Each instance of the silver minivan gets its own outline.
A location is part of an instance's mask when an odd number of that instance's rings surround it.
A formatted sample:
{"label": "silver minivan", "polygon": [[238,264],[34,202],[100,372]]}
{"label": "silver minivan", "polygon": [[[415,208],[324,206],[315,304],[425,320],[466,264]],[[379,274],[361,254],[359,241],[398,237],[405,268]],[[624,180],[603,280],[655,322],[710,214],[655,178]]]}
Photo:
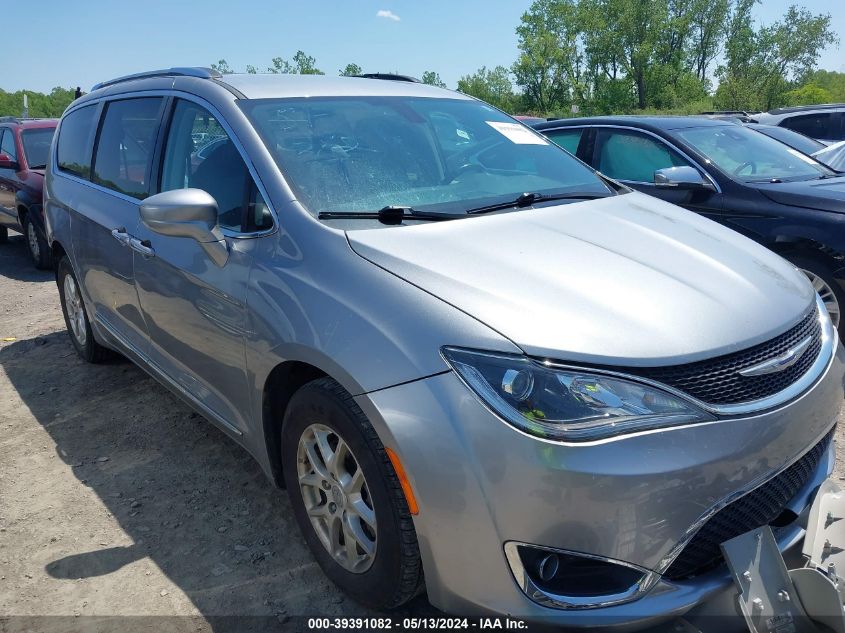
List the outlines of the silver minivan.
{"label": "silver minivan", "polygon": [[67,108],[54,141],[45,190],[45,206],[61,301],[72,342],[83,358],[96,363],[115,351],[131,359],[250,451],[276,485],[287,487],[301,532],[325,574],[359,602],[381,609],[399,606],[425,590],[432,604],[452,614],[501,613],[573,626],[619,623],[642,626],[688,611],[731,583],[719,543],[764,524],[772,525],[782,550],[802,540],[801,515],[834,465],[833,428],[843,397],[843,348],[807,278],[786,261],[729,229],[607,179],[502,112],[464,95],[404,80],[216,74],[203,69],[179,68],[127,77],[102,84]]}

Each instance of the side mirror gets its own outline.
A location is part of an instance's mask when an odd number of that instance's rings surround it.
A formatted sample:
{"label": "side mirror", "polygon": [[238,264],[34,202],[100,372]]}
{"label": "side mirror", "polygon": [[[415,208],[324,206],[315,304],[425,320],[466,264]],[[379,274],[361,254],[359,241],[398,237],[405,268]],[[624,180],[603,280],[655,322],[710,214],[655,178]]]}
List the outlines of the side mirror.
{"label": "side mirror", "polygon": [[215,199],[205,191],[197,189],[177,189],[154,195],[144,200],[140,206],[140,219],[152,232],[172,237],[183,237],[190,238],[198,242],[215,264],[222,267],[228,259],[228,249],[225,239],[218,226],[218,208]]}
{"label": "side mirror", "polygon": [[654,172],[654,184],[659,187],[664,188],[671,188],[683,190],[714,189],[712,183],[705,179],[698,170],[690,166],[677,166],[667,168],[659,169]]}
{"label": "side mirror", "polygon": [[19,166],[18,162],[12,159],[8,154],[4,153],[0,153],[0,169],[11,169],[18,170]]}

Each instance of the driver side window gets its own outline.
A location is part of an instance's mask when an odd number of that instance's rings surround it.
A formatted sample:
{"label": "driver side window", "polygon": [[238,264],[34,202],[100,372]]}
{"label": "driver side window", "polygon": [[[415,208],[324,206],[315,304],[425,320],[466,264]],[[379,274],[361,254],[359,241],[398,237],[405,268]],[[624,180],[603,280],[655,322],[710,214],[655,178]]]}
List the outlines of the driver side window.
{"label": "driver side window", "polygon": [[628,130],[599,129],[597,133],[595,156],[595,168],[606,176],[619,180],[646,183],[653,183],[655,170],[679,166],[691,166],[688,162],[662,142],[645,134]]}
{"label": "driver side window", "polygon": [[272,218],[266,204],[256,186],[246,165],[237,148],[217,119],[203,107],[186,100],[178,100],[174,109],[165,146],[159,191],[166,191],[183,188],[194,188],[204,190],[212,196],[217,203],[219,212],[218,219],[220,227],[242,233],[261,231],[272,227]]}

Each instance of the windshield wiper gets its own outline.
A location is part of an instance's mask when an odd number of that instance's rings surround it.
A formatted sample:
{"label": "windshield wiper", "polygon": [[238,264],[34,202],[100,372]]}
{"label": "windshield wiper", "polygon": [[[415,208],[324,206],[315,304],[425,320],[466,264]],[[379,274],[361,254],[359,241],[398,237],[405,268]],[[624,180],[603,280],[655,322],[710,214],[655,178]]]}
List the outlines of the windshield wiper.
{"label": "windshield wiper", "polygon": [[400,225],[405,219],[429,221],[439,221],[455,219],[463,216],[463,214],[452,214],[425,212],[417,211],[408,206],[386,206],[376,212],[342,212],[326,211],[318,213],[318,219],[376,219],[385,225]]}
{"label": "windshield wiper", "polygon": [[590,200],[608,197],[612,194],[603,194],[591,192],[574,192],[559,194],[542,194],[531,192],[526,192],[511,200],[504,202],[469,209],[465,212],[469,215],[486,213],[499,210],[528,207],[537,202],[551,201],[556,200],[573,200],[577,199]]}

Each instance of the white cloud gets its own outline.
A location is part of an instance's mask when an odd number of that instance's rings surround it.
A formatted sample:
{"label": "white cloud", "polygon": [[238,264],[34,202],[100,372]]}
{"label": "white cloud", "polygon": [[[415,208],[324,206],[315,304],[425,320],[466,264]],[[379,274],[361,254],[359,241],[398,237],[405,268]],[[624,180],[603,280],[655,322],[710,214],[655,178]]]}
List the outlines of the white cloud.
{"label": "white cloud", "polygon": [[376,12],[376,17],[388,19],[394,21],[399,21],[402,19],[397,15],[392,12],[392,11],[383,9]]}

